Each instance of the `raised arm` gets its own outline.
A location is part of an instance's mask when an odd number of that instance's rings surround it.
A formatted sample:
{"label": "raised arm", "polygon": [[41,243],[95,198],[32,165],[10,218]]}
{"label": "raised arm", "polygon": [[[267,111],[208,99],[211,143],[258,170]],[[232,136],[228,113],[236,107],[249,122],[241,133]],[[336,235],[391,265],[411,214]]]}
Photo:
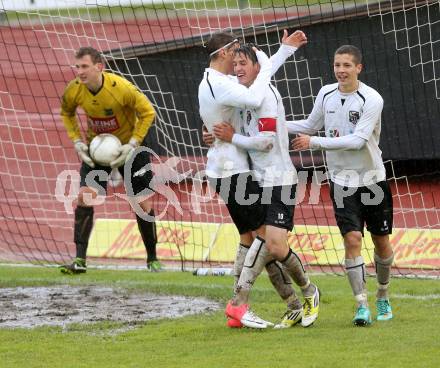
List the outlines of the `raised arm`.
{"label": "raised arm", "polygon": [[289,36],[287,30],[284,30],[282,39],[282,43],[279,49],[270,59],[272,63],[271,75],[273,76],[289,57],[294,54],[296,50],[307,43],[307,38],[304,32],[298,30],[293,33]]}
{"label": "raised arm", "polygon": [[248,89],[246,86],[238,84],[230,79],[225,78],[219,86],[220,92],[215,96],[219,103],[229,106],[239,107],[242,108],[246,106],[249,108],[256,108],[260,106],[265,96],[265,87],[269,84],[271,76],[271,63],[265,53],[257,49],[256,53],[260,67],[260,72],[252,85]]}

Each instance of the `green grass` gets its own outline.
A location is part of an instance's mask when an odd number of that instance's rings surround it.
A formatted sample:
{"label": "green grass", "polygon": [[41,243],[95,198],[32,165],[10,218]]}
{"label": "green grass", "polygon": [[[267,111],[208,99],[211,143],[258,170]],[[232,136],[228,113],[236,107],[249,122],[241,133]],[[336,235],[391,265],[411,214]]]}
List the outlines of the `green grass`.
{"label": "green grass", "polygon": [[[259,331],[248,329],[233,330],[226,328],[222,310],[209,315],[192,316],[174,320],[159,320],[146,322],[134,329],[116,335],[105,332],[122,326],[116,323],[107,322],[85,325],[77,324],[64,330],[58,327],[48,327],[32,329],[0,329],[0,366],[9,368],[22,367],[180,367],[302,367],[437,367],[440,348],[438,311],[440,307],[440,280],[422,280],[392,279],[392,288],[395,319],[388,323],[375,323],[367,328],[355,328],[350,324],[353,313],[353,301],[347,280],[343,277],[327,276],[312,276],[323,292],[320,317],[314,326],[307,329],[297,327],[287,330],[273,330]],[[135,292],[152,291],[164,294],[176,294],[192,296],[205,296],[225,303],[231,295],[232,277],[195,277],[188,273],[168,273],[154,274],[138,271],[127,271],[89,270],[87,274],[79,277],[68,277],[60,275],[57,269],[0,267],[0,287],[6,287],[68,284],[75,285],[92,284],[126,288]],[[253,306],[256,312],[264,318],[276,321],[284,309],[284,305],[275,294],[266,276],[262,276],[255,285],[252,296]],[[375,283],[373,279],[369,279],[370,300],[373,300]],[[421,300],[414,296],[434,295],[431,299]]]}

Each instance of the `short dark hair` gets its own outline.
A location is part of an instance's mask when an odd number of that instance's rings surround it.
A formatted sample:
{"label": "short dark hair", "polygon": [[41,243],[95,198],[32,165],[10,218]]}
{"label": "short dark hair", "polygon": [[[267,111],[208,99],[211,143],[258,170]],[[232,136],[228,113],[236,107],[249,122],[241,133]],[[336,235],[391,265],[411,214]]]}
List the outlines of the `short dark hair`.
{"label": "short dark hair", "polygon": [[360,50],[360,49],[353,45],[342,45],[344,46],[340,46],[335,52],[335,55],[340,54],[348,54],[353,56],[353,60],[355,63],[357,65],[362,63],[362,54]]}
{"label": "short dark hair", "polygon": [[75,54],[75,59],[79,59],[87,55],[89,55],[91,59],[94,64],[101,63],[105,63],[104,59],[101,53],[93,47],[88,46],[86,47],[82,47],[77,50]]}
{"label": "short dark hair", "polygon": [[259,48],[255,44],[249,43],[245,43],[247,44],[241,44],[240,47],[235,49],[234,51],[235,55],[239,55],[241,54],[245,56],[247,58],[252,61],[253,65],[254,64],[258,63],[258,59],[255,52],[253,49],[253,47]]}
{"label": "short dark hair", "polygon": [[206,47],[207,52],[211,59],[215,59],[218,55],[218,53],[216,53],[211,56],[211,54],[222,48],[226,45],[234,41],[235,37],[231,33],[223,32],[218,32],[214,34],[213,34],[209,40],[208,41]]}

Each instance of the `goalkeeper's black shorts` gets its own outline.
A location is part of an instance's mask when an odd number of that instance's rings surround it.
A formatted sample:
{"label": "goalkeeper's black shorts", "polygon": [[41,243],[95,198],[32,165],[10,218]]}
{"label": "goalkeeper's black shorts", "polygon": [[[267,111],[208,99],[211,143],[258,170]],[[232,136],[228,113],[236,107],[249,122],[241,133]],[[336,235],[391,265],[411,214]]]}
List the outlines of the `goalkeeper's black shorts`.
{"label": "goalkeeper's black shorts", "polygon": [[[152,194],[154,192],[150,185],[153,175],[150,162],[150,155],[149,151],[143,151],[140,146],[140,149],[135,150],[134,154],[124,165],[118,168],[118,170],[124,179],[124,184],[127,196],[148,195]],[[107,190],[107,185],[109,176],[112,170],[110,167],[98,165],[96,164],[95,168],[92,168],[83,162],[80,171],[80,186],[83,187],[87,186],[98,190],[98,195],[105,195]],[[124,170],[128,170],[129,176],[125,176]]]}

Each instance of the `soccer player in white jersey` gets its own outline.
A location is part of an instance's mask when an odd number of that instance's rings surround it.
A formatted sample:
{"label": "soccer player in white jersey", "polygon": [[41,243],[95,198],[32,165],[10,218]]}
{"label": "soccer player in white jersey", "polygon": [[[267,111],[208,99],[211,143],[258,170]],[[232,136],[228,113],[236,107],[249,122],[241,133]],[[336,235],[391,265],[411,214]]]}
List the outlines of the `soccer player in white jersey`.
{"label": "soccer player in white jersey", "polygon": [[[285,30],[280,50],[268,61],[264,53],[259,52],[258,57],[262,65],[261,71],[254,83],[249,89],[238,84],[237,78],[232,77],[234,49],[240,45],[229,33],[215,33],[208,42],[207,49],[210,55],[210,66],[205,70],[204,77],[199,86],[199,96],[200,114],[207,130],[212,133],[214,124],[224,121],[232,121],[235,107],[248,105],[256,107],[260,105],[264,97],[263,89],[269,81],[271,76],[296,49],[307,41],[303,32],[298,31],[288,36]],[[251,203],[246,200],[259,195],[258,184],[254,181],[249,169],[248,156],[246,151],[229,143],[216,140],[209,149],[206,173],[211,184],[220,195],[226,204],[232,219],[240,234],[240,243],[234,265],[234,272],[238,281],[246,254],[253,241],[264,242],[262,238],[254,238],[252,231],[258,230],[257,234],[263,235],[260,228],[264,221],[265,211],[258,201]],[[287,276],[282,272],[282,268],[273,261],[266,266],[272,282],[280,295],[288,304],[297,298]],[[272,324],[259,318],[248,309],[241,321],[248,327],[265,328]],[[242,326],[239,320],[228,320],[228,326]],[[262,145],[259,149],[266,149]]]}
{"label": "soccer player in white jersey", "polygon": [[[259,184],[262,190],[262,203],[266,208],[266,214],[264,219],[265,231],[264,235],[265,243],[254,243],[247,254],[242,272],[233,298],[227,307],[226,312],[231,318],[240,319],[243,312],[247,309],[249,292],[250,288],[268,260],[274,259],[281,263],[287,272],[301,289],[305,298],[304,311],[300,303],[293,309],[287,311],[277,328],[291,327],[301,321],[304,328],[312,325],[317,318],[319,309],[319,290],[309,279],[298,256],[289,247],[287,241],[288,232],[293,228],[297,174],[290,157],[287,129],[285,123],[285,112],[281,97],[277,89],[269,83],[264,88],[265,96],[262,103],[259,107],[248,106],[236,109],[236,117],[232,120],[240,123],[239,129],[243,134],[236,134],[233,126],[226,123],[215,125],[213,131],[215,136],[223,141],[232,143],[239,147],[248,150]],[[245,86],[251,86],[261,69],[251,45],[245,44],[235,50],[234,71],[240,83]],[[268,145],[268,149],[264,151],[257,149],[264,144]]]}
{"label": "soccer player in white jersey", "polygon": [[371,314],[367,301],[367,295],[364,260],[361,254],[362,238],[365,224],[372,237],[375,249],[374,254],[378,286],[376,304],[378,321],[389,320],[393,317],[388,295],[388,288],[393,257],[393,251],[389,241],[389,235],[392,231],[393,217],[393,208],[391,192],[386,180],[386,174],[378,144],[381,130],[381,114],[383,106],[383,99],[377,91],[358,80],[362,67],[362,54],[356,46],[344,45],[337,49],[334,56],[334,72],[337,82],[323,87],[319,92],[312,111],[307,120],[289,122],[289,133],[300,133],[313,134],[324,127],[326,137],[313,137],[301,134],[291,142],[294,150],[316,149],[326,150],[326,156],[331,182],[331,195],[337,223],[344,240],[345,252],[345,267],[351,287],[357,303],[357,309],[353,322],[357,327],[371,324]]}

